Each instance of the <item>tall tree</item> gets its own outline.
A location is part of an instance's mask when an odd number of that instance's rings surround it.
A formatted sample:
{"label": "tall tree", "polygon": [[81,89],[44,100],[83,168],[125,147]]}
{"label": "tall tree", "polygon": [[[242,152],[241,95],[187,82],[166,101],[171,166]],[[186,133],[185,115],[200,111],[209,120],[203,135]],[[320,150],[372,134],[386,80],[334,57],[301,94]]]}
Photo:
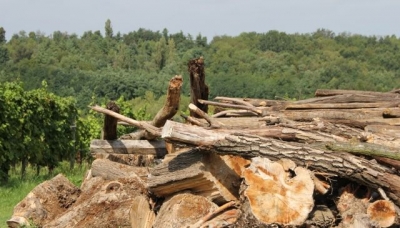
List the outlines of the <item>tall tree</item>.
{"label": "tall tree", "polygon": [[105,37],[107,38],[111,38],[109,39],[113,38],[113,31],[110,19],[107,19],[106,23],[105,24]]}
{"label": "tall tree", "polygon": [[6,32],[4,28],[2,27],[0,27],[0,44],[2,44],[6,42],[6,37],[5,36]]}

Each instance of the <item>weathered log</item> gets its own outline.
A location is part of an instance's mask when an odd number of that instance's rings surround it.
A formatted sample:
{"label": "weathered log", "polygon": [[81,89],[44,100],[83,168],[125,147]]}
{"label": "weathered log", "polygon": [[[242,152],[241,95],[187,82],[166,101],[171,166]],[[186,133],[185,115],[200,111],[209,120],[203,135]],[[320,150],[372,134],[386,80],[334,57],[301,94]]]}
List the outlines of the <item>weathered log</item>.
{"label": "weathered log", "polygon": [[165,197],[184,190],[189,190],[193,193],[203,196],[219,204],[233,200],[237,200],[239,195],[237,187],[240,186],[240,177],[237,172],[241,170],[231,164],[239,164],[243,165],[247,162],[239,156],[238,161],[232,161],[231,157],[222,158],[214,154],[205,154],[199,153],[194,150],[177,154],[171,154],[168,156],[173,156],[151,170],[151,175],[148,179],[148,189],[154,194],[159,197]]}
{"label": "weathered log", "polygon": [[[103,131],[103,135],[102,139],[105,140],[113,140],[117,139],[117,127],[118,119],[108,115],[105,115],[104,120]],[[113,101],[111,101],[106,105],[106,109],[110,110],[116,113],[119,113],[120,109],[118,105]]]}
{"label": "weathered log", "polygon": [[[182,76],[176,75],[169,81],[169,85],[167,91],[167,95],[166,100],[162,108],[158,111],[156,115],[150,123],[152,125],[155,127],[162,127],[168,119],[171,119],[177,112],[179,108],[180,100],[181,87],[183,82]],[[141,130],[136,132],[122,136],[121,138],[124,139],[140,140],[143,139],[152,140],[159,136],[146,130]]]}
{"label": "weathered log", "polygon": [[153,226],[155,228],[164,228],[189,227],[194,224],[198,221],[203,217],[212,211],[217,209],[217,205],[216,205],[206,198],[201,196],[188,193],[175,194],[172,198],[171,198],[164,202],[159,211]]}
{"label": "weathered log", "polygon": [[19,203],[14,207],[14,211],[11,219],[6,222],[10,226],[21,227],[25,225],[29,226],[29,222],[34,222],[30,225],[34,225],[42,227],[53,220],[58,216],[63,213],[74,204],[82,192],[76,187],[65,177],[61,174],[60,174],[50,180],[44,182],[37,186]]}
{"label": "weathered log", "polygon": [[91,172],[91,176],[94,177],[101,177],[105,180],[116,180],[120,178],[137,178],[146,179],[148,175],[148,173],[147,168],[141,167],[135,167],[126,165],[111,161],[107,159],[97,159],[92,163]]}
{"label": "weathered log", "polygon": [[232,102],[238,104],[247,106],[252,107],[254,107],[254,105],[240,98],[235,98],[225,97],[221,97],[219,96],[213,99],[218,100],[219,100]]}
{"label": "weathered log", "polygon": [[152,228],[154,222],[156,217],[154,212],[151,208],[149,204],[149,198],[146,196],[142,195],[138,195],[133,199],[132,206],[131,206],[129,214],[131,223],[131,227],[133,228],[137,227],[138,228]]}
{"label": "weathered log", "polygon": [[[208,108],[207,104],[202,104],[198,102],[198,99],[207,100],[208,100],[209,90],[208,86],[205,83],[204,59],[203,57],[202,57],[201,57],[197,59],[193,59],[188,62],[188,69],[190,76],[190,81],[191,97],[190,102],[199,108],[204,112],[206,113],[208,112]],[[199,117],[195,112],[191,111],[190,112],[190,116],[197,117]]]}
{"label": "weathered log", "polygon": [[96,158],[105,158],[111,161],[131,166],[140,167],[152,167],[157,164],[159,156],[158,158],[156,155],[145,155],[125,154],[101,154],[106,156],[101,157],[96,155]]}
{"label": "weathered log", "polygon": [[339,103],[341,104],[333,103],[318,103],[298,104],[290,104],[286,105],[286,110],[297,109],[295,110],[304,109],[347,109],[376,108],[380,108],[397,107],[400,101],[398,102],[391,102],[371,103]]}
{"label": "weathered log", "polygon": [[386,97],[400,98],[399,94],[390,92],[377,92],[369,91],[349,90],[334,90],[322,89],[318,89],[317,91],[316,89],[315,95],[316,97],[325,96],[331,96],[347,94],[355,94],[368,95]]}
{"label": "weathered log", "polygon": [[[245,157],[266,157],[275,160],[286,158],[293,160],[299,166],[307,166],[318,171],[329,173],[355,181],[361,184],[376,188],[381,187],[389,193],[389,197],[398,205],[400,205],[400,176],[394,174],[393,171],[380,165],[348,153],[330,151],[326,149],[315,148],[303,144],[291,142],[284,142],[274,139],[248,135],[240,135],[218,134],[211,130],[204,130],[200,132],[199,128],[187,130],[196,126],[185,126],[185,129],[175,127],[170,129],[167,122],[163,129],[162,136],[164,139],[200,146],[199,151],[210,151],[222,155],[230,154]],[[186,135],[187,136],[184,141],[177,137],[172,137],[175,135]],[[213,135],[213,137],[203,137],[200,135]],[[190,136],[186,133],[190,131]]]}
{"label": "weathered log", "polygon": [[382,125],[368,125],[365,127],[365,131],[368,132],[374,133],[383,134],[387,136],[396,138],[400,138],[400,126]]}
{"label": "weathered log", "polygon": [[217,122],[210,117],[210,116],[192,103],[190,103],[188,107],[189,107],[189,110],[207,121],[209,123],[210,127],[215,128],[219,128],[220,126]]}
{"label": "weathered log", "polygon": [[90,148],[90,153],[106,153],[127,154],[150,155],[155,155],[158,157],[163,157],[166,153],[165,145],[164,141],[159,140],[159,141],[135,140],[99,140],[95,139],[91,141]]}
{"label": "weathered log", "polygon": [[345,94],[341,95],[327,96],[311,98],[292,102],[294,104],[298,104],[317,103],[367,103],[388,102],[394,102],[393,97],[379,96],[368,95],[358,94]]}
{"label": "weathered log", "polygon": [[207,100],[202,100],[200,98],[198,102],[202,104],[206,104],[216,106],[230,108],[239,109],[248,110],[253,112],[257,114],[258,115],[262,115],[263,113],[263,111],[253,106],[243,105],[238,105],[225,103],[209,101]]}
{"label": "weathered log", "polygon": [[100,113],[101,113],[112,116],[124,122],[128,123],[141,129],[143,129],[147,131],[154,136],[160,137],[160,129],[156,127],[153,126],[147,122],[143,121],[138,121],[127,117],[122,115],[106,109],[96,105],[96,106],[89,107],[91,108],[91,109]]}

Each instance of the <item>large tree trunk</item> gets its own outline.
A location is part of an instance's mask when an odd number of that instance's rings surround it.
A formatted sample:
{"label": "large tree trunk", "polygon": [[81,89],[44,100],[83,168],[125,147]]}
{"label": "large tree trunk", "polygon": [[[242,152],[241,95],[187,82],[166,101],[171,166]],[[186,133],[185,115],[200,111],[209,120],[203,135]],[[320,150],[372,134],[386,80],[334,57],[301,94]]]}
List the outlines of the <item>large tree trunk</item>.
{"label": "large tree trunk", "polygon": [[[278,160],[284,158],[290,159],[300,166],[307,166],[312,169],[322,172],[330,173],[345,178],[349,179],[376,189],[380,187],[388,192],[389,197],[398,205],[400,205],[400,176],[396,175],[393,171],[378,164],[345,152],[337,152],[326,149],[316,148],[299,143],[289,142],[285,142],[270,138],[264,138],[257,136],[219,133],[194,126],[189,126],[185,125],[181,127],[176,123],[169,125],[173,122],[167,122],[163,129],[162,136],[165,139],[200,146],[200,151],[205,151],[214,152],[220,155],[235,155],[249,158],[252,157],[266,157],[272,160]],[[185,135],[184,140],[179,135]],[[210,137],[203,137],[206,135]]]}

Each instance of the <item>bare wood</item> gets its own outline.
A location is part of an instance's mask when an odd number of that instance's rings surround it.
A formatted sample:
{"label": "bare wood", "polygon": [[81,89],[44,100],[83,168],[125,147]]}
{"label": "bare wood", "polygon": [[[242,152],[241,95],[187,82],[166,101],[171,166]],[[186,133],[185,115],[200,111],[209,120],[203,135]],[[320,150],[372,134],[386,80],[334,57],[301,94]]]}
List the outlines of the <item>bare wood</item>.
{"label": "bare wood", "polygon": [[132,228],[136,227],[139,228],[152,228],[153,224],[155,220],[156,216],[154,212],[150,207],[149,202],[149,198],[143,195],[137,195],[133,200],[133,202],[129,213],[131,225]]}
{"label": "bare wood", "polygon": [[241,98],[245,101],[251,104],[256,107],[262,107],[279,106],[285,106],[286,103],[290,103],[289,101],[275,100],[262,99],[252,98]]}
{"label": "bare wood", "polygon": [[[208,112],[208,108],[207,104],[202,104],[198,102],[198,99],[208,100],[209,90],[208,86],[205,83],[204,59],[203,57],[202,57],[201,57],[197,59],[193,59],[188,62],[188,69],[190,76],[191,99],[191,103],[200,108],[203,112],[207,113]],[[195,112],[191,111],[190,116],[196,117],[200,117]]]}
{"label": "bare wood", "polygon": [[90,148],[91,153],[106,153],[129,154],[153,155],[155,155],[162,158],[166,154],[165,145],[164,141],[159,141],[137,140],[95,140],[97,139],[91,141]]}
{"label": "bare wood", "polygon": [[396,138],[400,138],[400,126],[382,125],[368,125],[365,127],[365,131],[377,134],[383,134],[387,136]]}
{"label": "bare wood", "polygon": [[[200,151],[211,151],[221,155],[225,154],[236,155],[244,157],[267,157],[271,159],[278,160],[282,158],[287,158],[293,160],[298,166],[307,166],[318,171],[335,174],[374,188],[382,187],[385,191],[389,192],[389,197],[398,205],[400,205],[400,176],[395,175],[391,170],[362,158],[346,153],[330,151],[326,149],[315,148],[298,143],[286,142],[270,138],[262,138],[257,136],[243,135],[219,135],[219,137],[207,138],[203,138],[203,140],[198,140],[198,136],[195,136],[195,130],[191,137],[186,137],[185,142],[177,138],[170,137],[170,135],[181,135],[188,130],[184,128],[184,132],[178,132],[162,135],[166,139],[202,146]],[[178,128],[174,128],[170,131],[178,131],[183,129]],[[209,130],[210,135],[216,133],[213,131]],[[188,129],[194,126],[187,126]]]}
{"label": "bare wood", "polygon": [[189,151],[177,154],[170,154],[169,157],[174,156],[151,170],[151,177],[148,178],[148,189],[157,196],[161,197],[165,197],[184,190],[189,190],[194,193],[205,197],[217,203],[224,203],[229,201],[238,199],[238,187],[241,181],[240,176],[233,170],[232,166],[228,165],[225,160],[214,154],[208,154],[200,153],[196,150]]}
{"label": "bare wood", "polygon": [[228,101],[242,105],[248,106],[250,107],[254,107],[254,105],[244,100],[239,98],[235,98],[225,97],[218,96],[213,99],[218,100]]}
{"label": "bare wood", "polygon": [[[117,125],[118,119],[108,115],[105,115],[104,119],[103,132],[103,138],[101,139],[108,140],[113,140],[117,139]],[[106,108],[107,109],[112,111],[116,113],[119,113],[120,109],[116,103],[112,101],[111,101],[107,103]]]}
{"label": "bare wood", "polygon": [[392,102],[394,101],[392,97],[380,96],[369,95],[361,94],[343,94],[341,95],[327,96],[311,98],[303,100],[295,101],[292,103],[294,104],[318,103],[369,103],[388,102]]}
{"label": "bare wood", "polygon": [[212,105],[222,107],[228,108],[241,109],[248,110],[253,112],[259,115],[260,115],[263,113],[262,110],[258,109],[259,108],[243,105],[238,105],[226,103],[216,102],[205,100],[203,100],[199,99],[199,103],[204,104]]}
{"label": "bare wood", "polygon": [[208,114],[203,111],[195,105],[192,103],[190,103],[189,106],[190,111],[205,119],[209,124],[211,127],[218,128],[221,126],[209,116],[208,115]]}
{"label": "bare wood", "polygon": [[350,109],[371,108],[382,108],[395,107],[397,106],[399,102],[383,102],[379,103],[329,103],[319,103],[299,104],[288,104],[286,107],[287,110],[292,109]]}
{"label": "bare wood", "polygon": [[183,118],[188,122],[194,125],[201,126],[203,126],[203,124],[195,118],[191,116],[187,116],[183,114],[181,114],[182,119]]}
{"label": "bare wood", "polygon": [[206,222],[215,216],[219,213],[225,210],[230,207],[234,206],[236,203],[233,201],[231,201],[217,208],[216,210],[209,213],[205,216],[202,218],[197,222],[189,227],[190,228],[199,228]]}
{"label": "bare wood", "polygon": [[146,168],[140,167],[135,167],[126,165],[111,161],[107,159],[97,159],[92,163],[91,172],[91,176],[94,177],[101,177],[105,180],[116,180],[120,178],[136,178],[138,181],[142,179],[138,175],[143,174],[143,169],[147,169]]}
{"label": "bare wood", "polygon": [[316,89],[315,95],[316,97],[325,96],[330,96],[348,94],[360,94],[364,95],[381,96],[391,97],[395,98],[399,98],[399,94],[387,92],[378,92],[368,91],[350,90],[334,90],[322,89],[318,89],[317,91]]}
{"label": "bare wood", "polygon": [[158,137],[160,136],[160,129],[159,129],[144,121],[138,121],[127,117],[120,114],[114,112],[110,110],[108,110],[96,105],[96,106],[89,107],[93,110],[104,114],[112,116],[124,122],[128,123],[141,129],[143,129],[147,131],[151,134]]}
{"label": "bare wood", "polygon": [[258,116],[254,112],[246,110],[223,110],[225,111],[221,111],[211,116],[214,118],[225,116],[236,117],[254,116]]}
{"label": "bare wood", "polygon": [[217,209],[217,205],[214,204],[204,197],[196,195],[189,193],[181,193],[173,196],[165,201],[161,207],[153,226],[155,228],[178,228],[189,227],[200,219],[206,215],[211,211]]}

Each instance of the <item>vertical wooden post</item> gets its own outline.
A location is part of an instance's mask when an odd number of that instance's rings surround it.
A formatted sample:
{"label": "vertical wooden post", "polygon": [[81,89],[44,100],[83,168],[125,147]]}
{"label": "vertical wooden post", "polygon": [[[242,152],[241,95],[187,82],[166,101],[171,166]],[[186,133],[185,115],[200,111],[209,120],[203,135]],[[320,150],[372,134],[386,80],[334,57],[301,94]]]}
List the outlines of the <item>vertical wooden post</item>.
{"label": "vertical wooden post", "polygon": [[[202,57],[199,58],[190,60],[188,64],[188,70],[190,74],[191,96],[191,103],[198,107],[199,108],[206,113],[207,113],[208,109],[208,105],[206,104],[202,104],[198,102],[198,99],[207,100],[208,100],[209,90],[208,86],[205,83],[204,59],[203,57]],[[196,117],[200,117],[195,112],[191,111],[190,112],[190,116]]]}
{"label": "vertical wooden post", "polygon": [[[117,119],[114,117],[107,115],[105,115],[103,130],[103,137],[101,137],[105,140],[113,140],[117,139],[117,125],[118,119]],[[119,107],[114,101],[111,101],[107,103],[106,107],[107,109],[117,113],[121,112]]]}

